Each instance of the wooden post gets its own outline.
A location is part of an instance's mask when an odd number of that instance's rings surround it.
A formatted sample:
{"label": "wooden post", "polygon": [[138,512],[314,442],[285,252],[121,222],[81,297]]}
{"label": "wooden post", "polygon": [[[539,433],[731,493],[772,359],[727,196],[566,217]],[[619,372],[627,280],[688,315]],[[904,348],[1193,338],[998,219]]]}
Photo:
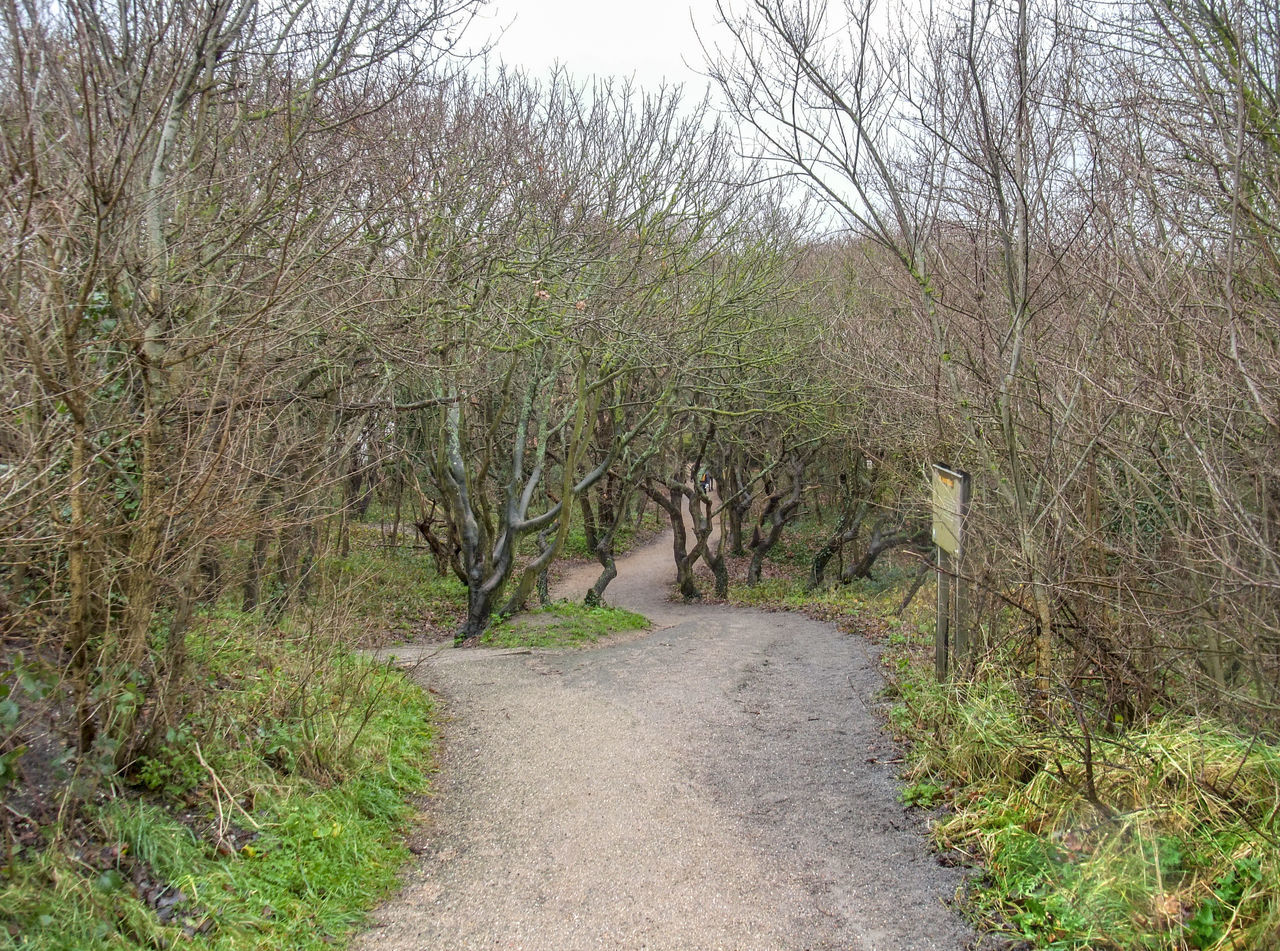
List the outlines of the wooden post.
{"label": "wooden post", "polygon": [[949,569],[949,555],[939,546],[936,550],[937,564],[937,607],[935,637],[935,659],[936,675],[939,682],[945,682],[948,676],[950,640],[949,639],[951,588]]}
{"label": "wooden post", "polygon": [[936,462],[933,466],[932,489],[933,516],[932,533],[937,555],[938,592],[935,649],[936,674],[940,682],[946,680],[949,673],[963,672],[967,667],[969,640],[964,621],[964,593],[960,570],[963,550],[964,522],[969,504],[971,479],[967,473]]}

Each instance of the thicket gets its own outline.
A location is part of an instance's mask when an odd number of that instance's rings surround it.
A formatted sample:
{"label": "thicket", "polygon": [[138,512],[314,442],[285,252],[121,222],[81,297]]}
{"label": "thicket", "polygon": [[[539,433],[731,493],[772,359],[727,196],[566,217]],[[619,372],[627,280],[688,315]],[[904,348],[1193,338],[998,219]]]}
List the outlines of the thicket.
{"label": "thicket", "polygon": [[[939,825],[939,838],[983,859],[991,876],[977,903],[1041,947],[1268,947],[1280,940],[1274,881],[1280,814],[1274,765],[1280,680],[1276,434],[1280,413],[1280,300],[1276,299],[1277,18],[1267,5],[1199,0],[1126,4],[955,4],[884,12],[860,0],[836,4],[763,1],[719,7],[733,37],[708,53],[725,96],[764,154],[807,183],[846,235],[810,252],[831,326],[826,355],[846,371],[845,462],[808,481],[809,505],[829,514],[807,581],[814,594],[790,590],[790,603],[842,601],[822,586],[836,557],[841,581],[872,567],[887,542],[929,562],[927,466],[940,461],[972,472],[976,487],[960,570],[972,595],[966,625],[970,652],[945,688],[917,666],[900,670],[900,727],[917,743],[915,802],[953,800],[956,817]],[[916,638],[910,625],[890,636]]]}
{"label": "thicket", "polygon": [[[1134,736],[1177,718],[1271,743],[1280,693],[1280,309],[1276,295],[1280,23],[1266,5],[1219,0],[931,5],[884,14],[874,4],[758,1],[722,7],[723,44],[708,31],[708,65],[739,128],[674,92],[510,74],[454,55],[475,3],[131,0],[66,0],[0,7],[0,324],[0,637],[0,788],[31,789],[54,758],[87,783],[76,805],[141,772],[193,722],[202,605],[229,602],[277,632],[339,596],[318,589],[328,559],[350,554],[353,521],[374,512],[394,539],[407,526],[468,602],[455,636],[468,643],[546,590],[548,566],[572,543],[602,566],[587,603],[604,598],[620,538],[644,511],[671,523],[677,591],[689,598],[767,583],[777,556],[798,557],[793,526],[804,515],[824,526],[805,551],[806,585],[816,593],[866,577],[895,548],[919,555],[903,597],[930,570],[927,464],[943,460],[975,475],[962,572],[973,597],[958,682],[1007,696],[1034,735],[1073,722],[1081,736]],[[807,185],[811,207],[778,181]],[[1274,837],[1275,811],[1256,820]]]}

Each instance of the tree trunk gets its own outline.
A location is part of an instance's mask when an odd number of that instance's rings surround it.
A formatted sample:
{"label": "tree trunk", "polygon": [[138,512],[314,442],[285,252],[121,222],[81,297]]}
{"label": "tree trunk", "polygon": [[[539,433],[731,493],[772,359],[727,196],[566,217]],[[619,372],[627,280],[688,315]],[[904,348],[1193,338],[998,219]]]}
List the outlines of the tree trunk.
{"label": "tree trunk", "polygon": [[673,553],[676,569],[676,582],[681,597],[687,601],[701,599],[701,593],[697,587],[692,568],[692,560],[689,556],[686,528],[683,515],[685,496],[675,484],[668,485],[668,495],[664,496],[660,490],[647,482],[642,485],[643,492],[667,513],[673,532]]}
{"label": "tree trunk", "polygon": [[696,542],[694,549],[688,553],[689,570],[691,575],[699,558],[705,561],[712,572],[714,581],[714,596],[721,599],[727,598],[729,586],[728,570],[723,553],[723,538],[717,543],[715,551],[712,551],[710,538],[714,527],[711,497],[699,490],[687,492],[688,504]]}
{"label": "tree trunk", "polygon": [[768,527],[767,535],[760,537],[758,528],[753,541],[753,554],[748,568],[747,581],[748,586],[757,584],[761,576],[764,559],[780,538],[784,528],[799,516],[804,484],[804,461],[793,453],[789,466],[791,484],[785,499],[781,492],[771,492],[765,510],[760,519],[759,527]]}
{"label": "tree trunk", "polygon": [[221,560],[216,547],[212,543],[203,545],[199,563],[198,601],[203,604],[216,603],[222,592],[223,573]]}
{"label": "tree trunk", "polygon": [[455,633],[454,646],[460,646],[470,640],[479,638],[487,627],[492,617],[498,591],[488,590],[482,585],[468,586],[468,597],[467,618]]}
{"label": "tree trunk", "polygon": [[865,504],[858,504],[856,512],[848,509],[842,513],[834,533],[816,554],[812,562],[807,587],[811,591],[821,586],[825,579],[825,570],[831,559],[842,550],[844,546],[856,540],[860,532],[867,511]]}
{"label": "tree trunk", "polygon": [[750,482],[741,466],[735,463],[726,466],[725,476],[726,488],[722,493],[722,502],[726,503],[726,509],[728,533],[727,543],[730,554],[735,557],[741,557],[745,555],[743,523],[750,511],[752,500],[750,489]]}
{"label": "tree trunk", "polygon": [[602,602],[604,592],[610,582],[617,577],[617,570],[612,548],[611,538],[607,548],[602,546],[597,549],[597,556],[602,565],[603,569],[596,581],[586,594],[584,600],[585,605],[593,607],[599,606]]}
{"label": "tree trunk", "polygon": [[625,517],[631,491],[623,491],[623,497],[615,503],[612,496],[616,489],[616,480],[611,475],[604,485],[601,495],[596,523],[600,528],[588,536],[594,554],[603,569],[583,599],[587,606],[599,606],[602,602],[604,593],[609,583],[617,577],[615,554],[615,540],[617,531]]}
{"label": "tree trunk", "polygon": [[[264,523],[258,529],[255,534],[253,547],[249,556],[243,588],[243,597],[242,610],[246,613],[251,613],[257,610],[261,602],[262,577],[265,570],[272,535]],[[265,521],[265,504],[259,508]]]}
{"label": "tree trunk", "polygon": [[927,580],[933,567],[928,560],[922,559],[911,586],[895,610],[895,616],[901,617],[914,599],[917,593]]}
{"label": "tree trunk", "polygon": [[929,533],[927,529],[912,531],[904,529],[886,533],[883,525],[878,524],[874,527],[867,547],[860,558],[849,566],[842,580],[846,582],[857,579],[870,577],[871,570],[878,558],[886,551],[909,544],[926,544],[929,540]]}
{"label": "tree trunk", "polygon": [[719,599],[727,599],[729,591],[729,578],[727,566],[723,553],[723,546],[718,545],[716,553],[707,560],[713,574],[715,597]]}

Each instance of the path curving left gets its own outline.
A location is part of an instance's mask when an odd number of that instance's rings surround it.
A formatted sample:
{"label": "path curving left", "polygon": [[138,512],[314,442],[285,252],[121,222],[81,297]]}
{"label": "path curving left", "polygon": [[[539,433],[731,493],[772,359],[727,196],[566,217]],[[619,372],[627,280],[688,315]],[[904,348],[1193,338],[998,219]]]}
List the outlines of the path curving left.
{"label": "path curving left", "polygon": [[[476,948],[539,951],[786,951],[806,949],[905,951],[965,948],[975,937],[946,904],[962,881],[959,872],[939,866],[928,851],[917,822],[896,799],[895,748],[881,732],[872,707],[881,682],[874,651],[865,641],[799,615],[666,602],[671,570],[669,535],[621,561],[607,599],[655,619],[655,630],[587,651],[444,650],[423,663],[417,677],[442,697],[446,719],[441,767],[427,818],[429,843],[401,892],[375,912],[374,925],[354,942],[363,951],[469,951]],[[588,586],[590,571],[566,582],[574,593]]]}

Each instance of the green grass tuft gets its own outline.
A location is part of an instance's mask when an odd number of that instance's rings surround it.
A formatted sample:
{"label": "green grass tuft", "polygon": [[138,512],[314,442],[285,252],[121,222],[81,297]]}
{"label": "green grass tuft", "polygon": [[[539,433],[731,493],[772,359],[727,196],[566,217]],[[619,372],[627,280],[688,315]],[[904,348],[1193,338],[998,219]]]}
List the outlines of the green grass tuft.
{"label": "green grass tuft", "polygon": [[602,638],[625,631],[646,629],[651,622],[640,614],[609,606],[588,607],[576,602],[560,601],[502,621],[491,626],[481,638],[482,645],[508,648],[532,647],[547,648],[580,647],[596,643]]}
{"label": "green grass tuft", "polygon": [[899,676],[894,722],[913,743],[909,781],[947,788],[953,811],[935,826],[934,835],[940,847],[960,850],[980,859],[987,872],[970,894],[971,909],[984,927],[1009,931],[1038,949],[1213,949],[1274,947],[1280,931],[1280,748],[1236,734],[1213,721],[1165,716],[1126,731],[1091,729],[1087,738],[1070,708],[1034,712],[1008,673],[989,669],[963,687],[935,684],[922,661]]}

